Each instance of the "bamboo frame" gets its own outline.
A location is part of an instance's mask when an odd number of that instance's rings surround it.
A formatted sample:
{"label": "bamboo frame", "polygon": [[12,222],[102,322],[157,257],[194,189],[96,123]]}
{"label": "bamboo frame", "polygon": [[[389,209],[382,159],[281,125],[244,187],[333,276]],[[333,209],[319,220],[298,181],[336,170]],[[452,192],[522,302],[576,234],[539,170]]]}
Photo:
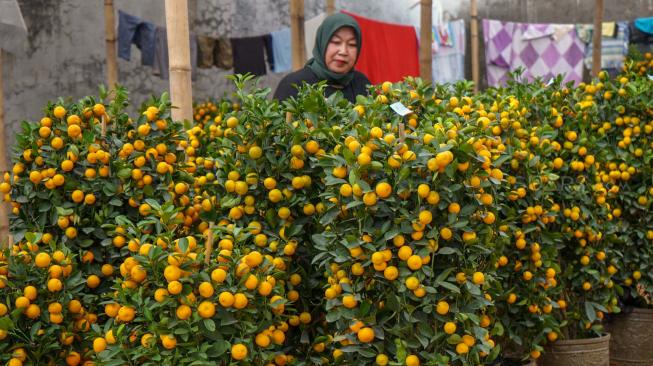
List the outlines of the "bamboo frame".
{"label": "bamboo frame", "polygon": [[105,35],[106,53],[107,63],[107,83],[108,89],[114,88],[118,82],[118,72],[117,55],[116,44],[115,21],[115,16],[113,0],[104,0]]}
{"label": "bamboo frame", "polygon": [[210,261],[213,248],[213,233],[214,223],[210,221],[207,235],[207,239],[205,247],[205,264],[209,265]]}
{"label": "bamboo frame", "polygon": [[193,117],[192,104],[192,91],[191,76],[190,53],[190,42],[188,16],[188,0],[165,0],[165,6],[169,61],[170,92],[171,102],[178,108],[172,109],[171,115],[174,120],[181,121],[192,121]]}
{"label": "bamboo frame", "polygon": [[327,15],[331,15],[334,14],[335,10],[335,0],[327,0],[326,3],[326,11]]}
{"label": "bamboo frame", "polygon": [[597,77],[601,69],[601,59],[602,27],[604,7],[604,0],[595,0],[595,11],[593,31],[593,46],[592,69],[592,76]]}
{"label": "bamboo frame", "polygon": [[[3,68],[3,59],[4,57],[2,48],[0,51],[0,172],[3,173],[7,171],[6,141],[5,130],[4,91]],[[0,201],[0,247],[9,246],[10,244],[9,231],[8,208],[3,197]]]}
{"label": "bamboo frame", "polygon": [[420,73],[420,77],[424,80],[432,81],[432,54],[431,50],[432,38],[432,0],[421,0],[420,29],[420,49],[419,53]]}
{"label": "bamboo frame", "polygon": [[478,19],[477,0],[471,0],[470,9],[470,15],[471,51],[471,63],[472,79],[474,83],[474,92],[478,92],[479,88],[479,50]]}
{"label": "bamboo frame", "polygon": [[292,59],[292,70],[295,71],[301,69],[306,61],[306,55],[304,23],[304,0],[291,0],[290,3],[291,29]]}

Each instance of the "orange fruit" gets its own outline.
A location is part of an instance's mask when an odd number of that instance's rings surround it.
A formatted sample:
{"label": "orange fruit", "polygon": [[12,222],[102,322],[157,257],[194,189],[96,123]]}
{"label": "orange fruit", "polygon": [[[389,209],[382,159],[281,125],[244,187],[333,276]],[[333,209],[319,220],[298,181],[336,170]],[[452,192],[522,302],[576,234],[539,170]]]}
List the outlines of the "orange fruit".
{"label": "orange fruit", "polygon": [[248,354],[248,350],[246,346],[243,344],[238,343],[238,344],[233,345],[231,349],[231,357],[235,360],[242,360],[246,358]]}
{"label": "orange fruit", "polygon": [[369,343],[373,341],[375,337],[375,333],[373,329],[369,327],[362,327],[357,333],[357,337],[360,342],[365,343]]}
{"label": "orange fruit", "polygon": [[376,195],[380,198],[384,199],[389,197],[392,193],[392,188],[390,184],[386,182],[381,182],[376,185],[375,190]]}

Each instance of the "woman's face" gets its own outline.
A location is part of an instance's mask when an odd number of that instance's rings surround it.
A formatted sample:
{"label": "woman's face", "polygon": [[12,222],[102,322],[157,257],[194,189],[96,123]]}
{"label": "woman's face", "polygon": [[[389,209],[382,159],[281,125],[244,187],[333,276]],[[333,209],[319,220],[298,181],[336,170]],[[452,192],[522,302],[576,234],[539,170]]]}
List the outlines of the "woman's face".
{"label": "woman's face", "polygon": [[342,27],[333,34],[327,46],[325,56],[325,63],[328,69],[333,72],[343,74],[352,70],[357,59],[358,46],[355,33],[353,29],[349,27]]}

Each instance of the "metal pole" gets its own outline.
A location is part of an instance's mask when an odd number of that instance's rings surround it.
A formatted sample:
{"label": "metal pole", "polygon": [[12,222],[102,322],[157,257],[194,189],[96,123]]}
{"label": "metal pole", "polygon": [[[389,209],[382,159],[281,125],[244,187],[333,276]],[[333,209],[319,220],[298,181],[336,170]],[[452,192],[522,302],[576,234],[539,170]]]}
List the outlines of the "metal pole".
{"label": "metal pole", "polygon": [[193,121],[192,106],[192,91],[191,76],[190,53],[190,43],[188,17],[188,4],[187,0],[166,0],[165,4],[167,33],[169,60],[170,92],[171,101],[177,108],[171,110],[173,120],[183,121]]}

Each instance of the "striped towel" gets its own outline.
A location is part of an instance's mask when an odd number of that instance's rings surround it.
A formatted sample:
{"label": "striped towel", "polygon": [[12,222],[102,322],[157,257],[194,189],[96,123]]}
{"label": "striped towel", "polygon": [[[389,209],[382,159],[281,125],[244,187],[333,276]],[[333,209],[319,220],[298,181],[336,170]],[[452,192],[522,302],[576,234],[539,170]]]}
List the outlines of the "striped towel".
{"label": "striped towel", "polygon": [[[601,69],[620,69],[623,65],[624,59],[628,52],[629,27],[627,22],[617,22],[617,29],[616,36],[612,37],[602,37],[601,42]],[[587,39],[587,45],[585,49],[584,64],[587,69],[591,69],[592,67],[593,47],[591,33],[591,24],[589,27],[583,26],[583,28],[586,32],[589,28],[589,37],[582,37]],[[577,25],[577,32],[581,33],[580,29]]]}

